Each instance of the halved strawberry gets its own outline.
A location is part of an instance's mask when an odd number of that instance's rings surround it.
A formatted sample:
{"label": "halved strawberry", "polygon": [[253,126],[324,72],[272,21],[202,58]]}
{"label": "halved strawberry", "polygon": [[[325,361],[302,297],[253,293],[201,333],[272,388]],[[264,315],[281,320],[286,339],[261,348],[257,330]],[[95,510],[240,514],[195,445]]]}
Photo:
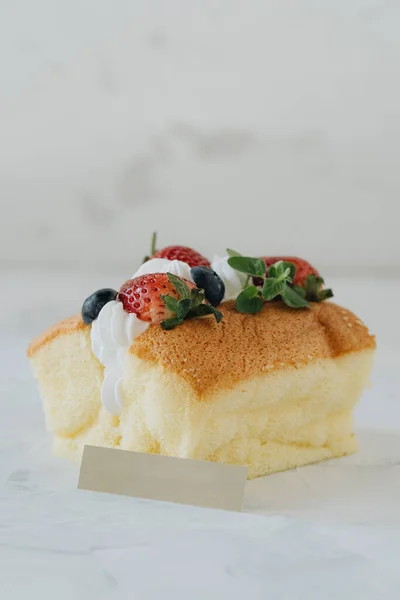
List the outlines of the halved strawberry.
{"label": "halved strawberry", "polygon": [[127,281],[121,288],[117,298],[122,302],[125,311],[136,314],[139,319],[154,324],[161,324],[164,329],[172,329],[176,326],[182,324],[185,319],[213,315],[219,323],[223,315],[215,308],[208,304],[204,304],[205,296],[204,292],[196,287],[193,283],[170,273],[154,273],[137,277]]}
{"label": "halved strawberry", "polygon": [[[174,316],[173,312],[167,309],[161,297],[163,295],[167,295],[179,300],[180,296],[176,288],[170,281],[166,273],[155,273],[153,274],[143,275],[127,281],[121,288],[118,295],[118,299],[122,302],[125,310],[130,313],[135,313],[140,320],[158,324],[165,320]],[[190,289],[196,287],[191,281],[183,280]]]}

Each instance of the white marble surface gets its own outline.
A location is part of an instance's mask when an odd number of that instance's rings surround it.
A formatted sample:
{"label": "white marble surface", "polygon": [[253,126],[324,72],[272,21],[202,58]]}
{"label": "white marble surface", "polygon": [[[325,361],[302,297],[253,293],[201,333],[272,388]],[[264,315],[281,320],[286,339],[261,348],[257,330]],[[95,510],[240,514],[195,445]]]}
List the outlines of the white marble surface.
{"label": "white marble surface", "polygon": [[86,600],[106,598],[170,599],[241,598],[292,600],[307,596],[308,600],[397,600],[400,592],[400,402],[397,379],[400,363],[398,318],[394,319],[400,290],[399,281],[332,279],[338,301],[356,310],[378,336],[378,351],[372,389],[368,390],[357,409],[357,427],[362,445],[358,455],[248,482],[246,490],[244,513],[238,514],[77,491],[77,468],[51,456],[38,396],[23,352],[30,337],[56,318],[75,312],[86,292],[100,284],[100,274],[1,273],[0,279],[9,293],[1,298],[0,311],[1,340],[0,355],[0,597],[15,600],[31,597]]}

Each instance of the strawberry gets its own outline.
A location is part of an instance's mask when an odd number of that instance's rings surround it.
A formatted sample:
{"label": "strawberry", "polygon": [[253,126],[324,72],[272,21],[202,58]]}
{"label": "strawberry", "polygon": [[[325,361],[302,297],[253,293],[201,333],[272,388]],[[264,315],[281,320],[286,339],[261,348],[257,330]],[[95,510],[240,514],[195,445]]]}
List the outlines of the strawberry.
{"label": "strawberry", "polygon": [[177,245],[175,246],[169,246],[162,249],[158,251],[153,254],[152,258],[164,258],[170,260],[178,260],[186,263],[192,268],[198,266],[205,266],[210,267],[210,262],[206,258],[196,251],[188,247],[184,246]]}
{"label": "strawberry", "polygon": [[[319,278],[319,273],[310,263],[303,259],[295,257],[260,257],[265,262],[267,269],[267,273],[269,267],[273,264],[281,260],[292,263],[296,268],[296,272],[293,281],[294,285],[305,286],[306,279],[308,275],[314,275]],[[258,285],[258,282],[255,284]],[[261,284],[262,286],[262,279]]]}
{"label": "strawberry", "polygon": [[263,308],[263,303],[281,299],[289,307],[295,309],[302,309],[309,308],[312,302],[322,302],[334,296],[332,290],[324,288],[324,280],[312,266],[305,260],[293,257],[265,257],[259,258],[245,257],[234,251],[228,250],[229,257],[227,261],[229,266],[235,270],[247,275],[247,282],[252,278],[254,282],[250,285],[246,285],[236,298],[235,307],[240,313],[253,314],[258,312]]}
{"label": "strawberry", "polygon": [[[173,317],[174,315],[164,304],[161,295],[168,295],[179,301],[180,296],[174,285],[170,282],[166,273],[155,273],[153,274],[143,275],[127,281],[121,288],[118,295],[118,299],[122,302],[125,311],[136,314],[139,319],[145,321],[157,324],[166,319]],[[193,283],[185,280],[186,285],[190,288],[196,287]]]}
{"label": "strawberry", "polygon": [[210,263],[206,258],[196,251],[189,247],[177,245],[173,246],[169,246],[159,250],[156,249],[157,245],[157,235],[155,231],[152,235],[150,253],[144,258],[144,262],[148,261],[151,258],[164,258],[170,260],[178,260],[187,263],[191,268],[199,266],[203,266],[210,267]]}
{"label": "strawberry", "polygon": [[176,326],[182,324],[185,319],[213,315],[218,323],[222,318],[222,314],[215,308],[208,304],[204,304],[205,294],[191,282],[170,273],[153,273],[128,280],[120,289],[117,299],[122,302],[125,311],[136,314],[139,319],[154,324],[160,324],[165,330],[172,329]]}

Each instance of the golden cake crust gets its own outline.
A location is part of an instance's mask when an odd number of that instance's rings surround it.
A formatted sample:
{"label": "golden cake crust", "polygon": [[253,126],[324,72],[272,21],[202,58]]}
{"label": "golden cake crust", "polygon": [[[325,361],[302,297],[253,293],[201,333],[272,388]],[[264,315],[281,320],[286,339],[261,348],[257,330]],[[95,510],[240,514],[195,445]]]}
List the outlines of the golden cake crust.
{"label": "golden cake crust", "polygon": [[160,327],[153,326],[135,340],[129,351],[142,359],[160,364],[184,378],[200,396],[230,387],[241,381],[263,372],[301,366],[314,359],[330,359],[349,352],[375,348],[375,337],[370,335],[365,325],[351,312],[331,302],[316,304],[305,310],[288,308],[281,302],[266,303],[260,312],[254,315],[247,315],[237,312],[233,302],[227,302],[218,307],[224,315],[220,324],[211,318],[190,320],[171,331],[165,331]]}
{"label": "golden cake crust", "polygon": [[[219,324],[212,318],[190,320],[171,331],[165,331],[159,326],[151,326],[135,340],[129,352],[144,360],[158,364],[179,375],[187,381],[199,396],[234,386],[238,382],[264,372],[292,367],[300,367],[312,360],[333,358],[349,352],[375,348],[375,337],[369,334],[368,329],[353,313],[331,302],[315,304],[309,309],[290,309],[281,302],[266,303],[260,312],[254,315],[247,315],[236,312],[233,301],[218,306],[224,317]],[[79,314],[57,324],[32,341],[28,349],[29,358],[43,346],[59,336],[86,328]]]}
{"label": "golden cake crust", "polygon": [[60,335],[64,335],[76,331],[85,329],[87,326],[83,321],[81,315],[79,314],[64,320],[51,327],[34,339],[32,341],[28,348],[27,354],[30,359],[39,349]]}

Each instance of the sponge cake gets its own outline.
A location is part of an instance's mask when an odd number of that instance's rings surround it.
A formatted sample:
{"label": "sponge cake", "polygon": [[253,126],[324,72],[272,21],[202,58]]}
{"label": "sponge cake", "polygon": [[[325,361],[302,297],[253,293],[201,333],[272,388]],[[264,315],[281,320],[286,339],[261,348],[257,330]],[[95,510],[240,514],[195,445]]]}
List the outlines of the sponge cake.
{"label": "sponge cake", "polygon": [[353,408],[369,380],[375,348],[375,339],[355,315],[331,302],[316,303],[306,310],[289,309],[281,301],[266,303],[258,314],[250,315],[237,312],[232,301],[219,305],[223,318],[220,324],[209,318],[189,320],[170,332],[154,324],[135,339],[125,357],[122,387],[123,410],[119,416],[110,415],[101,404],[100,393],[104,368],[92,352],[89,326],[78,316],[59,323],[32,342],[27,352],[42,395],[47,426],[54,436],[54,451],[61,456],[79,462],[84,445],[88,444],[249,466],[250,478],[352,453],[358,448],[353,431]]}

